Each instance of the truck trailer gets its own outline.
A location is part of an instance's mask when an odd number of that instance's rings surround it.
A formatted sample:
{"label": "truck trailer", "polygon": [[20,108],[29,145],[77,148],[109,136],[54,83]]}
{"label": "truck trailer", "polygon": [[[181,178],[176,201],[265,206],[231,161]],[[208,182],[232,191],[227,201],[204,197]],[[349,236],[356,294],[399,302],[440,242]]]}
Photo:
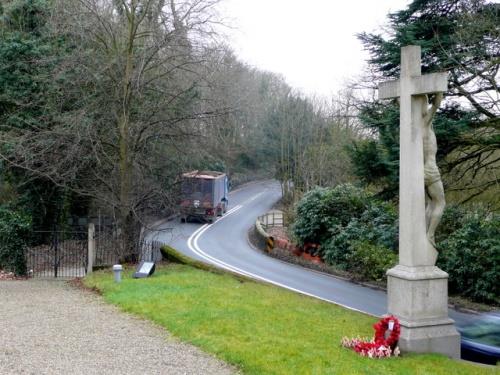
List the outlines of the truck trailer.
{"label": "truck trailer", "polygon": [[181,194],[180,213],[181,223],[193,218],[199,219],[211,223],[215,221],[217,216],[221,216],[227,211],[228,201],[228,179],[225,173],[213,171],[201,171],[195,170],[181,175]]}

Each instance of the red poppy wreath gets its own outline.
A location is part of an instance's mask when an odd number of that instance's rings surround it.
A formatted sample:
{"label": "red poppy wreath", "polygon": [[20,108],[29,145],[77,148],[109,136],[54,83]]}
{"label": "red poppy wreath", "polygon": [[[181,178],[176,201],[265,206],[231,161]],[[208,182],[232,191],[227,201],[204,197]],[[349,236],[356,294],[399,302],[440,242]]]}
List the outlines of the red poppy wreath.
{"label": "red poppy wreath", "polygon": [[[397,318],[391,315],[384,318],[372,326],[375,330],[374,338],[370,341],[364,341],[360,338],[354,338],[350,339],[345,336],[342,340],[342,346],[351,348],[362,356],[366,356],[372,358],[379,358],[395,356],[399,356],[400,352],[397,346],[400,334],[400,324]],[[386,339],[386,333],[389,329],[390,333]]]}

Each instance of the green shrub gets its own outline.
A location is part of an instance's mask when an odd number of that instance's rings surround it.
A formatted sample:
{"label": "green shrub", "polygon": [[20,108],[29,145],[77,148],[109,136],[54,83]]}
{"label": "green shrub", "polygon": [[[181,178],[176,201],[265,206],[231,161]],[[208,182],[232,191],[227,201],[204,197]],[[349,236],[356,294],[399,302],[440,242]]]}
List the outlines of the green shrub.
{"label": "green shrub", "polygon": [[343,229],[337,233],[333,233],[329,240],[324,243],[323,250],[323,255],[325,260],[329,263],[346,270],[351,270],[356,266],[351,257],[356,248],[355,244],[362,242],[372,245],[378,248],[384,248],[389,255],[397,253],[398,243],[398,234],[397,215],[396,208],[390,203],[373,200],[369,207],[363,213],[359,218],[353,218]]}
{"label": "green shrub", "polygon": [[25,275],[27,271],[26,265],[25,254],[24,254],[30,234],[30,220],[26,215],[9,209],[5,207],[0,207],[0,268],[16,273],[18,275]]}
{"label": "green shrub", "polygon": [[297,240],[299,245],[302,245],[307,242],[315,242],[320,243],[327,233],[330,226],[335,224],[335,220],[330,217],[324,217],[324,212],[323,202],[327,189],[318,187],[306,193],[302,199],[298,203],[296,209],[296,215],[297,219],[293,225],[292,229],[293,233]]}
{"label": "green shrub", "polygon": [[[296,207],[297,219],[292,228],[300,246],[309,241],[321,244],[319,254],[327,263],[356,274],[366,279],[379,280],[384,278],[386,270],[396,264],[398,245],[398,216],[396,207],[391,203],[375,200],[369,193],[351,185],[341,185],[333,189],[316,188],[306,194]],[[437,248],[440,252],[437,265],[449,274],[449,284],[450,292],[458,293],[475,301],[500,304],[500,215],[492,213],[483,207],[471,207],[448,205],[436,233]]]}
{"label": "green shrub", "polygon": [[356,241],[352,243],[353,250],[349,255],[347,259],[350,266],[349,272],[350,271],[366,279],[379,281],[385,278],[386,271],[397,263],[397,255],[389,249],[383,246],[375,245],[367,241]]}
{"label": "green shrub", "polygon": [[353,186],[349,184],[345,184],[332,188],[323,188],[317,187],[305,194],[296,206],[297,219],[292,228],[294,236],[295,236],[299,245],[302,245],[309,242],[323,244],[330,238],[333,232],[339,232],[343,226],[347,225],[350,220],[355,217],[359,217],[369,205],[371,198],[371,194],[362,189]]}
{"label": "green shrub", "polygon": [[468,209],[466,207],[453,204],[448,204],[446,207],[436,232],[436,243],[439,243],[447,239],[454,232],[459,228],[463,226],[465,217],[467,216]]}
{"label": "green shrub", "polygon": [[450,292],[455,292],[479,302],[500,303],[500,215],[491,213],[483,208],[469,209],[467,213],[460,217],[456,230],[450,233],[448,237],[437,244],[440,254],[438,258],[438,266],[449,273],[449,284]]}

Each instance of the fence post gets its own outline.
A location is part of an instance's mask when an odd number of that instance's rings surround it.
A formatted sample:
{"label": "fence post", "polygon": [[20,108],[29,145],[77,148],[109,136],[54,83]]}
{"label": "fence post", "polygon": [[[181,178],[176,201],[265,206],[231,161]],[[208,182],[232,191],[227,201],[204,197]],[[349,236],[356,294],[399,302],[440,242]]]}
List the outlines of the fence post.
{"label": "fence post", "polygon": [[88,248],[87,269],[87,274],[92,273],[93,269],[96,252],[95,235],[95,227],[93,223],[89,223],[88,230]]}
{"label": "fence post", "polygon": [[52,240],[52,245],[54,249],[54,266],[53,264],[54,270],[54,277],[57,278],[58,276],[58,270],[60,262],[59,247],[59,241],[57,227],[55,227],[54,234]]}

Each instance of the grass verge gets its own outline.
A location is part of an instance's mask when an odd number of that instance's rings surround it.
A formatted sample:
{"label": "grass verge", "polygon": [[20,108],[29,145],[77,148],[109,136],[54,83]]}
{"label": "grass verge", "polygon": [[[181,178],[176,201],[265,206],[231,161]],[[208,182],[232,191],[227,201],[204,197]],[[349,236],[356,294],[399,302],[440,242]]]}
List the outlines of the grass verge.
{"label": "grass verge", "polygon": [[87,287],[99,290],[107,301],[118,306],[123,310],[153,321],[184,341],[189,342],[240,368],[246,374],[470,374],[500,374],[499,368],[488,368],[451,360],[439,355],[407,355],[403,357],[378,360],[364,358],[340,346],[341,336],[372,336],[375,318],[272,286],[254,282],[222,273],[208,272],[183,264],[172,264],[158,267],[152,278],[136,280],[131,278],[133,270],[126,270],[121,284],[114,283],[111,272],[100,271],[89,275],[83,282]]}

